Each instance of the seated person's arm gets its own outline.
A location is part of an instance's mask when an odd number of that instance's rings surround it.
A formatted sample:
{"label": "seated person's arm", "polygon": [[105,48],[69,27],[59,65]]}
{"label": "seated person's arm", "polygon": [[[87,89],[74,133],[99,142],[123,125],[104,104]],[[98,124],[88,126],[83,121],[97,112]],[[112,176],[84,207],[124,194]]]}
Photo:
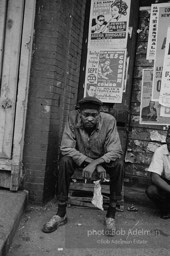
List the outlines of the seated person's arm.
{"label": "seated person's arm", "polygon": [[78,150],[76,148],[76,140],[74,132],[74,128],[72,127],[70,119],[68,117],[68,120],[65,126],[65,127],[62,138],[60,149],[62,155],[65,156],[70,156],[73,160],[78,166],[81,166],[83,162],[84,162],[87,157]]}
{"label": "seated person's arm", "polygon": [[104,149],[105,154],[102,156],[100,157],[105,161],[103,162],[109,163],[110,161],[114,161],[122,157],[123,153],[122,149],[119,135],[117,130],[116,121],[114,117],[113,118],[110,122],[109,127],[105,142]]}
{"label": "seated person's arm", "polygon": [[83,170],[83,174],[82,172],[83,177],[87,178],[91,178],[93,173],[97,167],[98,166],[100,166],[100,164],[104,163],[104,159],[100,158],[96,159],[95,160],[90,158],[86,158],[84,162],[88,164],[87,165]]}
{"label": "seated person's arm", "polygon": [[97,171],[102,173],[105,171],[103,167],[101,167],[101,164],[107,162],[105,163],[110,163],[110,161],[114,161],[118,158],[120,158],[123,152],[122,151],[119,135],[117,131],[116,122],[114,118],[112,118],[108,126],[108,132],[105,141],[104,149],[105,153],[99,158],[94,160],[92,159],[87,158],[83,161],[89,163],[83,170],[83,176],[86,178],[91,178],[92,174],[97,167]]}
{"label": "seated person's arm", "polygon": [[65,126],[65,127],[62,138],[60,150],[61,150],[62,155],[70,156],[78,166],[84,167],[83,172],[83,176],[91,178],[92,174],[98,165],[104,162],[104,159],[100,158],[94,160],[81,153],[81,152],[76,149],[76,140],[73,127],[72,128],[71,122],[69,117],[68,120]]}
{"label": "seated person's arm", "polygon": [[151,179],[152,179],[153,184],[154,184],[158,187],[168,192],[170,192],[170,186],[165,180],[161,178],[161,176],[155,173],[152,173]]}

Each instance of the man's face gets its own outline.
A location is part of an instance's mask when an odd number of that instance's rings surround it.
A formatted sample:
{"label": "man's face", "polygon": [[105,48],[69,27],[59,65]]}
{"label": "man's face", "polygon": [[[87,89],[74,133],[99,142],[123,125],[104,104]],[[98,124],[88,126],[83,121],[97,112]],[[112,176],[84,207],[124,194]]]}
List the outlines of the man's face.
{"label": "man's face", "polygon": [[92,97],[94,97],[96,92],[96,87],[94,86],[90,86],[88,91],[88,95]]}
{"label": "man's face", "polygon": [[108,66],[110,65],[110,61],[109,60],[105,62],[105,65]]}
{"label": "man's face", "polygon": [[150,101],[149,105],[152,109],[155,105],[155,102],[154,101]]}
{"label": "man's face", "polygon": [[119,8],[117,6],[113,6],[111,9],[111,13],[112,17],[116,17],[115,18],[118,16],[119,12]]}
{"label": "man's face", "polygon": [[105,20],[106,19],[102,16],[101,16],[97,19],[97,23],[101,26],[102,26]]}
{"label": "man's face", "polygon": [[80,111],[81,118],[84,128],[89,129],[93,129],[96,125],[99,119],[99,112],[100,114],[99,110],[93,109],[89,108],[91,109],[85,109]]}
{"label": "man's face", "polygon": [[166,138],[167,147],[169,152],[170,152],[170,131],[168,131]]}

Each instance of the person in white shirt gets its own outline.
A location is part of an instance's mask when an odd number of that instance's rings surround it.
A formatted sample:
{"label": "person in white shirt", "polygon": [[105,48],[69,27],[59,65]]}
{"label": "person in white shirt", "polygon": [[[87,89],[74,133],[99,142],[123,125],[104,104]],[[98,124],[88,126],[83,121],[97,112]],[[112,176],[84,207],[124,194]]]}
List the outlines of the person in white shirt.
{"label": "person in white shirt", "polygon": [[160,217],[164,219],[169,219],[170,217],[170,128],[169,126],[167,133],[166,140],[166,144],[163,145],[157,148],[154,154],[150,165],[148,171],[151,172],[151,178],[152,184],[147,188],[146,193],[149,198],[154,202],[160,211],[161,215]]}

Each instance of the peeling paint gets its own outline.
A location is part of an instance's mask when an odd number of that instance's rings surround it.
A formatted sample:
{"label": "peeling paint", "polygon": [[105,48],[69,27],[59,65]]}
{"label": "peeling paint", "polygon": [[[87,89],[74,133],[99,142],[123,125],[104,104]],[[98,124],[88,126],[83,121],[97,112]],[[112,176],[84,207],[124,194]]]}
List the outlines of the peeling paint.
{"label": "peeling paint", "polygon": [[157,131],[151,131],[150,134],[150,139],[153,141],[159,141],[164,143],[165,141],[166,143],[166,136],[164,135],[159,134],[159,132]]}
{"label": "peeling paint", "polygon": [[29,51],[31,50],[32,43],[31,40],[31,36],[29,40],[26,44],[26,46]]}
{"label": "peeling paint", "polygon": [[140,146],[141,145],[141,141],[137,140],[134,140],[134,144],[137,146]]}
{"label": "peeling paint", "polygon": [[134,128],[136,129],[133,129],[130,136],[134,139],[136,139],[140,138],[140,140],[150,140],[150,134],[147,130],[138,128],[139,129]]}
{"label": "peeling paint", "polygon": [[44,105],[44,111],[45,113],[49,113],[50,111],[50,106],[46,105],[45,107]]}
{"label": "peeling paint", "polygon": [[139,116],[132,116],[132,122],[139,122]]}
{"label": "peeling paint", "polygon": [[148,150],[152,152],[156,152],[154,151],[161,145],[157,143],[149,143],[147,147],[147,151]]}
{"label": "peeling paint", "polygon": [[151,159],[150,155],[146,155],[146,154],[141,152],[141,153],[138,154],[136,158],[136,163],[145,164],[145,165],[149,165],[151,161]]}
{"label": "peeling paint", "polygon": [[12,108],[12,104],[13,105],[11,100],[8,98],[4,99],[1,103],[1,105],[4,110],[7,109]]}
{"label": "peeling paint", "polygon": [[134,163],[135,161],[135,155],[134,154],[130,152],[126,152],[125,161],[125,162]]}
{"label": "peeling paint", "polygon": [[10,18],[7,22],[7,28],[10,29],[12,28],[13,24],[13,20],[11,19]]}
{"label": "peeling paint", "polygon": [[146,151],[141,151],[143,150],[139,151],[139,149],[137,153],[136,149],[133,153],[131,152],[127,152],[125,158],[125,162],[128,163],[134,163],[148,165],[150,164],[152,156],[152,154],[148,152],[148,154],[146,154]]}
{"label": "peeling paint", "polygon": [[141,99],[141,94],[140,90],[137,94],[137,99],[140,103]]}
{"label": "peeling paint", "polygon": [[61,84],[61,82],[57,82],[57,86],[58,88]]}

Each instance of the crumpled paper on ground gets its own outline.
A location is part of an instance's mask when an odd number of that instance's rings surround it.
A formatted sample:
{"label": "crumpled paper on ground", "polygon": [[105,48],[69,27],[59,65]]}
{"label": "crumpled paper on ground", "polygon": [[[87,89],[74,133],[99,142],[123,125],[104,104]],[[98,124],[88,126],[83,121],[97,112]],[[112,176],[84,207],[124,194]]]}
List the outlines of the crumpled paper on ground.
{"label": "crumpled paper on ground", "polygon": [[100,180],[96,181],[94,181],[94,186],[93,197],[91,203],[98,208],[102,210],[104,210],[103,207],[103,197],[101,193],[101,187]]}

